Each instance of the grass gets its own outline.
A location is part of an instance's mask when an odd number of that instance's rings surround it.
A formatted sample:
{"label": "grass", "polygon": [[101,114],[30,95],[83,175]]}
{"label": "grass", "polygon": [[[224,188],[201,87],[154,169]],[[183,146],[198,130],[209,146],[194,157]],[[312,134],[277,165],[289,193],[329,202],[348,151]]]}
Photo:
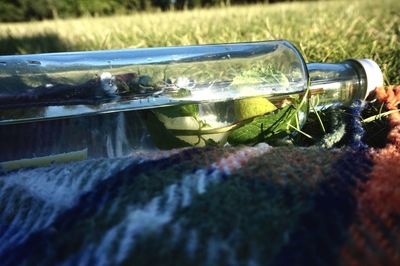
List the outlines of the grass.
{"label": "grass", "polygon": [[27,23],[18,23],[0,24],[0,54],[12,54],[67,51],[147,47],[180,45],[267,40],[272,39],[287,39],[293,42],[302,52],[307,62],[336,62],[349,58],[372,58],[378,62],[385,74],[385,83],[390,84],[400,83],[400,12],[400,4],[397,0],[335,1],[309,2],[246,6],[177,12],[157,13],[95,18],[85,18]]}

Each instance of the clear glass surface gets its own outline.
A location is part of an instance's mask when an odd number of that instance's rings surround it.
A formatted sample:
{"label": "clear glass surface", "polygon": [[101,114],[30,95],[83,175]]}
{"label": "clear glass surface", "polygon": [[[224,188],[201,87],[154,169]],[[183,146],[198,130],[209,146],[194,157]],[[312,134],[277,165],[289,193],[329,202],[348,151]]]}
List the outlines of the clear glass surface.
{"label": "clear glass surface", "polygon": [[326,108],[350,105],[355,99],[361,99],[365,97],[367,87],[366,80],[366,75],[362,67],[354,60],[348,60],[343,62],[334,64],[324,63],[311,63],[307,64],[310,80],[311,104],[318,110]]}
{"label": "clear glass surface", "polygon": [[[86,150],[89,158],[123,156],[135,151],[154,149],[166,149],[189,146],[224,145],[231,131],[250,122],[258,116],[273,114],[292,103],[298,103],[303,99],[307,88],[308,74],[303,58],[296,48],[286,40],[265,42],[227,44],[86,52],[47,54],[0,57],[0,162]],[[299,128],[305,122],[308,106],[304,105],[296,114],[296,123]]]}

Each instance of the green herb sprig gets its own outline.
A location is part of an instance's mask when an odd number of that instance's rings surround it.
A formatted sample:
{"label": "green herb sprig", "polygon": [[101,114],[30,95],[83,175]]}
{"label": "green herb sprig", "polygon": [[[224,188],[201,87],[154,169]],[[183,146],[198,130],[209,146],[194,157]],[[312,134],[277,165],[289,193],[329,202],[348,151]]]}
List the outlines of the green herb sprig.
{"label": "green herb sprig", "polygon": [[308,89],[301,100],[293,99],[293,103],[287,105],[282,108],[270,113],[255,118],[250,122],[236,129],[232,130],[228,137],[228,142],[233,145],[245,144],[249,145],[261,142],[269,142],[286,137],[294,130],[310,138],[313,137],[300,130],[299,115],[300,112],[307,112],[308,107],[307,105]]}

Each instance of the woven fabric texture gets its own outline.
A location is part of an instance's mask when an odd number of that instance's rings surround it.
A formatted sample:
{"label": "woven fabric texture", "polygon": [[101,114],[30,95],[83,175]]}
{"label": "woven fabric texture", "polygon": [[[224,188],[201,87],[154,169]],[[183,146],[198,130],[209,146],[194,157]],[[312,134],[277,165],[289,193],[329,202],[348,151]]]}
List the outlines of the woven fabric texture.
{"label": "woven fabric texture", "polygon": [[[160,154],[142,154],[116,159],[98,159],[14,172],[0,176],[0,265],[400,265],[400,142],[400,116],[396,109],[400,99],[400,86],[377,89],[377,98],[392,111],[389,116],[390,128],[385,148],[368,147],[364,140],[365,133],[360,117],[365,105],[362,101],[355,102],[344,116],[333,115],[329,132],[315,145],[307,147],[273,147],[262,143],[255,146],[192,148],[175,150]],[[339,142],[345,143],[338,147]]]}

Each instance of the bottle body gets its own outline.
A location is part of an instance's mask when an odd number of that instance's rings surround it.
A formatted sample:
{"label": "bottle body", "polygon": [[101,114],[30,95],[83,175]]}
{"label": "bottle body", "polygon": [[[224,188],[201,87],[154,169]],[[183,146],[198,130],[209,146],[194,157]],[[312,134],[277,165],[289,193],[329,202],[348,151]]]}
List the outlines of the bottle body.
{"label": "bottle body", "polygon": [[1,148],[0,161],[6,161],[50,155],[87,149],[89,157],[110,157],[126,155],[135,150],[164,149],[187,146],[222,145],[226,143],[230,132],[258,116],[272,112],[301,98],[307,88],[308,75],[305,63],[301,55],[293,45],[285,41],[272,41],[268,42],[228,44],[89,52],[0,57],[0,144]]}

